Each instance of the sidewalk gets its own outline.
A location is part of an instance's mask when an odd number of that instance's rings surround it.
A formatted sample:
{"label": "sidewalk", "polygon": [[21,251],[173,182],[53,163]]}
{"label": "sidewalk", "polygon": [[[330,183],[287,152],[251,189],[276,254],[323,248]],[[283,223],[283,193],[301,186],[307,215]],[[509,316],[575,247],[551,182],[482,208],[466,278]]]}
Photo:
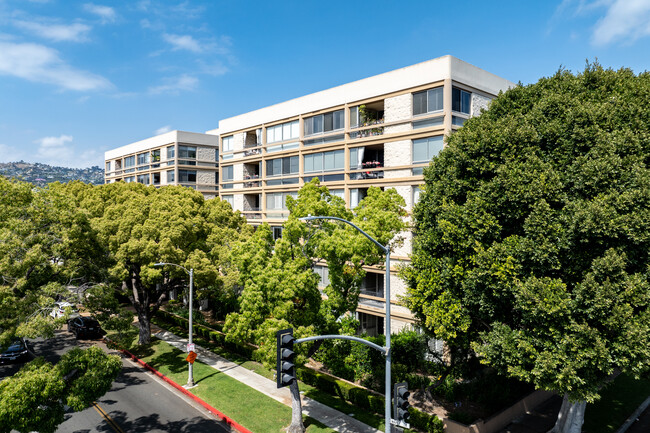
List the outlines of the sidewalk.
{"label": "sidewalk", "polygon": [[[196,345],[197,359],[202,362],[286,405],[291,407],[291,398],[288,388],[277,389],[275,382],[259,375],[213,353],[208,350]],[[302,396],[302,405],[303,413],[317,420],[330,428],[342,433],[376,433],[380,431],[361,422],[352,417],[342,413],[307,397]],[[153,336],[185,352],[187,340],[167,331],[152,326]]]}

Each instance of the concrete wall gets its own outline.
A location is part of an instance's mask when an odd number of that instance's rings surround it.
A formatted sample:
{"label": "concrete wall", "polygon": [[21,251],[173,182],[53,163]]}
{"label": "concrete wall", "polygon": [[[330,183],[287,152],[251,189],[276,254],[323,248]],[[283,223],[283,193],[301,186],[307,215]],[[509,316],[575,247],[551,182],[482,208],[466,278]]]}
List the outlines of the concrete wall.
{"label": "concrete wall", "polygon": [[215,184],[215,172],[213,171],[209,171],[197,170],[197,184],[202,185],[208,184],[211,185]]}
{"label": "concrete wall", "polygon": [[[401,166],[407,166],[412,164],[412,149],[411,140],[402,140],[398,141],[384,143],[384,164],[386,168]],[[403,169],[401,170],[385,170],[384,177],[387,178],[398,178],[411,176],[411,169]]]}
{"label": "concrete wall", "polygon": [[384,101],[384,117],[385,123],[389,123],[399,121],[408,120],[412,118],[412,94],[410,93],[387,98]]}
{"label": "concrete wall", "polygon": [[243,194],[234,194],[233,197],[233,210],[245,211],[244,210],[244,199]]}
{"label": "concrete wall", "polygon": [[481,111],[487,109],[492,99],[474,92],[473,91],[471,101],[471,115],[476,116],[480,115]]}
{"label": "concrete wall", "polygon": [[203,147],[199,146],[198,148],[197,146],[197,158],[198,160],[209,161],[215,161],[216,163],[216,149],[214,148]]}
{"label": "concrete wall", "polygon": [[234,151],[243,150],[245,141],[246,134],[244,133],[238,133],[233,135],[233,149]]}

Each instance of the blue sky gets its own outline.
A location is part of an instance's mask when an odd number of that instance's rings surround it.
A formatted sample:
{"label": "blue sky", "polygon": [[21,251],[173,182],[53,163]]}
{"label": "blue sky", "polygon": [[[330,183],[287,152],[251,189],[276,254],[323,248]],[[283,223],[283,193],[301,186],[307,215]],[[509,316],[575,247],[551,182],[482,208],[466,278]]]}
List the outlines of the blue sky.
{"label": "blue sky", "polygon": [[103,166],[104,151],[174,129],[201,132],[218,127],[218,120],[341,84],[449,54],[515,82],[531,83],[564,67],[573,71],[583,70],[587,59],[612,68],[628,67],[639,73],[650,69],[650,0],[468,1],[443,2],[414,0],[358,2],[331,0],[323,3],[309,0],[265,2],[234,0],[194,1],[116,1],[78,2],[70,0],[0,0],[0,163],[21,160],[71,167]]}

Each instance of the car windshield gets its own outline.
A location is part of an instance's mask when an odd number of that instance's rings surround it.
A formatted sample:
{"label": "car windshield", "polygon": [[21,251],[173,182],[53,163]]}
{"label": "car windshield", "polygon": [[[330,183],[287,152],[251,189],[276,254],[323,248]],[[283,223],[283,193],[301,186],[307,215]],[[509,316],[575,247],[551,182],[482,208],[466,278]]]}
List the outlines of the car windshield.
{"label": "car windshield", "polygon": [[22,342],[20,341],[14,341],[7,349],[6,351],[8,352],[13,351],[17,351],[22,349]]}

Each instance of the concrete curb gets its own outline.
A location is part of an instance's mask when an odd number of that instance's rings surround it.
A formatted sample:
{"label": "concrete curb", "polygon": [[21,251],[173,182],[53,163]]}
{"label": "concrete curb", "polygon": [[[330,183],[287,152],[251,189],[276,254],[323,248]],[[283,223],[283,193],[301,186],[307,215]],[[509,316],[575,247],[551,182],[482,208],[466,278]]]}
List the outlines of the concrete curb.
{"label": "concrete curb", "polygon": [[122,348],[118,349],[133,360],[137,362],[163,380],[199,404],[204,408],[220,418],[228,425],[241,433],[253,433],[253,432],[245,428],[229,417],[207,403],[158,371],[143,361],[127,350]]}
{"label": "concrete curb", "polygon": [[634,412],[615,433],[623,433],[627,431],[633,424],[636,420],[646,409],[650,404],[650,397],[648,397]]}

